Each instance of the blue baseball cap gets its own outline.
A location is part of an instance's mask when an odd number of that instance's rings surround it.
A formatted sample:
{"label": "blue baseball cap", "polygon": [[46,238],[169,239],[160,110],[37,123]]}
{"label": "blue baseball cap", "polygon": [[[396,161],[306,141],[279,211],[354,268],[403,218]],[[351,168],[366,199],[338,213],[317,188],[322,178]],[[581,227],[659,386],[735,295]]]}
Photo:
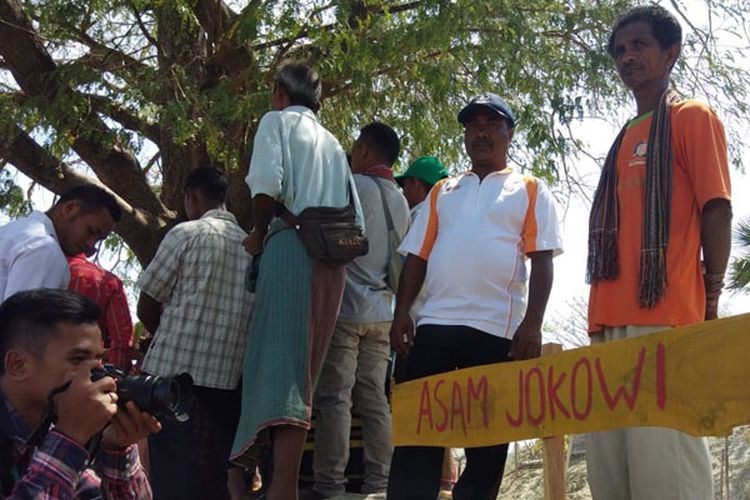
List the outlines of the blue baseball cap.
{"label": "blue baseball cap", "polygon": [[506,101],[496,94],[488,92],[485,92],[471,99],[469,103],[462,109],[458,115],[458,121],[464,125],[469,121],[478,108],[485,108],[495,112],[507,120],[513,129],[515,126],[515,118],[509,106]]}

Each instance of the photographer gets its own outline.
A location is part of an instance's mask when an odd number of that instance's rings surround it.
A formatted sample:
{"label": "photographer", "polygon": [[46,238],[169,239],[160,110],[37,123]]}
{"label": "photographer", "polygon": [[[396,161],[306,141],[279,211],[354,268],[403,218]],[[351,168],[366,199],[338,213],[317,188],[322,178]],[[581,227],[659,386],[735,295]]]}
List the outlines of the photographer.
{"label": "photographer", "polygon": [[[100,313],[96,305],[82,297],[64,290],[36,289],[15,294],[0,306],[0,350],[3,360],[0,369],[0,498],[50,498],[61,499],[84,498],[151,498],[151,490],[134,444],[160,428],[159,422],[130,402],[123,408],[117,405],[116,382],[108,376],[92,383],[91,370],[99,365],[103,350],[101,334],[97,323]],[[55,424],[46,434],[49,392],[68,382],[69,386],[53,397],[54,414],[58,417]],[[91,460],[85,445],[101,431],[101,440],[98,453]]]}

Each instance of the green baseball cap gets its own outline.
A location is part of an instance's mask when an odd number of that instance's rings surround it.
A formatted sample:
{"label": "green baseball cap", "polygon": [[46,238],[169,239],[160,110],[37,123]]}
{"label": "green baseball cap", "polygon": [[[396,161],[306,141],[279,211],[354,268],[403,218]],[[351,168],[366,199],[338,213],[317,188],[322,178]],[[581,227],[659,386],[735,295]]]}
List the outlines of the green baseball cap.
{"label": "green baseball cap", "polygon": [[403,173],[395,177],[396,181],[402,186],[403,179],[410,177],[419,179],[431,185],[436,184],[439,180],[449,176],[449,172],[439,159],[433,156],[422,156],[413,161]]}

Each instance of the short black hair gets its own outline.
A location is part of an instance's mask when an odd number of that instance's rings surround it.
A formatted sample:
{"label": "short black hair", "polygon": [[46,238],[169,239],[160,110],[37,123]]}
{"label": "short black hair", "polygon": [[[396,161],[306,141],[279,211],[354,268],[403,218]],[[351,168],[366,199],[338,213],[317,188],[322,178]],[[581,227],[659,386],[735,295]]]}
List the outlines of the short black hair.
{"label": "short black hair", "polygon": [[646,5],[636,7],[628,11],[617,19],[613,27],[608,41],[607,50],[610,56],[614,58],[614,48],[615,38],[617,31],[626,26],[635,22],[643,22],[648,23],[651,27],[653,36],[656,38],[661,48],[665,49],[673,45],[681,47],[682,39],[682,29],[676,17],[659,5]]}
{"label": "short black hair", "polygon": [[106,209],[110,214],[114,222],[119,222],[122,217],[122,210],[114,196],[103,188],[93,184],[82,184],[69,189],[63,193],[55,205],[55,207],[71,201],[78,201],[81,205],[84,212],[89,213],[96,212],[102,209]]}
{"label": "short black hair", "polygon": [[228,181],[226,175],[220,170],[214,167],[199,167],[190,172],[185,181],[185,190],[199,190],[207,199],[211,201],[224,203],[226,201],[228,189]]}
{"label": "short black hair", "polygon": [[275,77],[275,84],[283,88],[290,100],[290,104],[295,105],[301,105],[307,107],[315,112],[319,111],[322,90],[320,77],[315,69],[309,65],[298,62],[286,62],[281,64]]}
{"label": "short black hair", "polygon": [[379,122],[373,122],[361,129],[359,139],[365,141],[384,156],[388,165],[391,166],[396,160],[400,152],[401,145],[400,140],[396,132],[389,126]]}
{"label": "short black hair", "polygon": [[57,325],[62,322],[70,322],[77,325],[84,324],[96,324],[100,318],[101,312],[98,306],[90,300],[71,291],[60,289],[35,289],[16,293],[0,304],[0,375],[5,374],[4,357],[10,349],[20,347],[35,356],[41,357],[48,342],[55,334]]}

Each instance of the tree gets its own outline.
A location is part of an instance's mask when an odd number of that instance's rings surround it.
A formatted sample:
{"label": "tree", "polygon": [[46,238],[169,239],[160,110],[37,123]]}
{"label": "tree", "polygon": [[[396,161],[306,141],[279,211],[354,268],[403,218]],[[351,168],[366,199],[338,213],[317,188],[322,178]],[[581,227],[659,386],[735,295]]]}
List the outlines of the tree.
{"label": "tree", "polygon": [[559,312],[553,315],[546,320],[543,327],[543,334],[545,338],[549,337],[549,340],[562,344],[563,348],[568,349],[583,347],[589,345],[588,322],[588,298],[581,296],[574,296],[566,301],[566,308],[565,312]]}
{"label": "tree", "polygon": [[728,290],[747,293],[750,289],[750,220],[743,220],[738,223],[734,231],[737,244],[739,248],[738,256],[734,257],[730,264]]}
{"label": "tree", "polygon": [[[249,221],[249,194],[244,183],[256,124],[269,105],[270,86],[277,63],[289,57],[315,63],[325,80],[322,121],[347,144],[358,126],[376,118],[390,123],[405,136],[405,158],[434,153],[457,166],[463,148],[455,114],[468,97],[482,89],[494,89],[508,97],[520,120],[513,160],[567,190],[575,188],[577,179],[571,173],[572,160],[586,143],[571,136],[570,123],[584,116],[612,116],[627,95],[617,83],[610,61],[602,49],[614,17],[631,5],[631,0],[528,0],[522,3],[499,0],[251,0],[0,0],[0,158],[56,194],[79,182],[100,182],[116,194],[126,214],[116,231],[143,265],[150,260],[164,232],[179,219],[182,205],[181,185],[189,170],[199,165],[214,165],[230,172],[230,206],[245,226]],[[710,3],[711,25],[687,39],[684,59],[676,74],[686,90],[702,92],[739,118],[746,115],[748,72],[739,56],[748,32],[737,31],[737,47],[718,46],[713,35],[722,30],[742,30],[749,9],[744,0]],[[17,208],[26,199],[7,176],[0,181],[0,200]],[[681,12],[685,7],[675,0],[670,3]]]}

